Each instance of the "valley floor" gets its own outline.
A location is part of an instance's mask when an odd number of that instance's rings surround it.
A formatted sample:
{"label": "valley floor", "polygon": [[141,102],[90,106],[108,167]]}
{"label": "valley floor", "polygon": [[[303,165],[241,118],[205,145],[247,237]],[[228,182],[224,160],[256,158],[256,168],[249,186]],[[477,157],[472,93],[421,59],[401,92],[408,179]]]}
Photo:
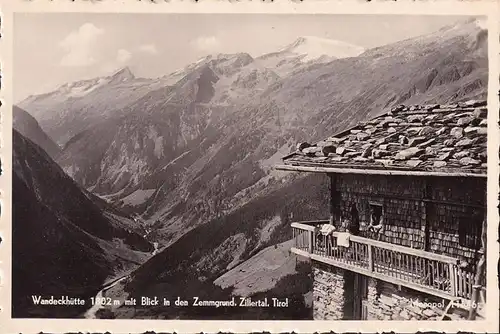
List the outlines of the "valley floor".
{"label": "valley floor", "polygon": [[[121,277],[107,284],[95,297],[108,301],[108,306],[94,306],[85,313],[85,318],[156,319],[205,319],[209,320],[222,319],[279,319],[302,320],[312,319],[311,294],[307,289],[296,289],[297,285],[310,268],[307,264],[289,252],[290,241],[265,248],[248,260],[241,263],[221,276],[213,282],[178,282],[173,284],[183,284],[196,286],[199,290],[195,292],[193,296],[170,296],[170,306],[147,306],[141,305],[142,297],[133,296],[126,291],[126,287],[132,278],[133,274]],[[268,303],[272,305],[272,298],[288,299],[288,307],[281,308],[271,307],[241,307],[241,296],[250,297],[252,301],[263,300],[267,299]],[[194,295],[199,295],[200,300],[235,300],[235,305],[231,307],[220,307],[210,306],[202,307],[193,305]],[[189,307],[180,307],[174,303],[178,299],[189,301]],[[172,288],[172,284],[165,284],[163,288],[157,285],[157,290],[183,290]],[[155,296],[148,293],[150,299],[157,297],[161,303],[164,297],[160,293]],[[134,298],[136,305],[130,305]]]}

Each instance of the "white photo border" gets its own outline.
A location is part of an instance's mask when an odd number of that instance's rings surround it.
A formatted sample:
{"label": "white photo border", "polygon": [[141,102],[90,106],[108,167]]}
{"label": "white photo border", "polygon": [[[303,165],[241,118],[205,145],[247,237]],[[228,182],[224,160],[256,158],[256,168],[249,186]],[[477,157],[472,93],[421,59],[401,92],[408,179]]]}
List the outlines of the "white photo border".
{"label": "white photo border", "polygon": [[[499,315],[498,262],[500,250],[498,242],[499,212],[498,206],[499,192],[499,70],[500,60],[499,33],[500,29],[499,8],[497,1],[448,1],[444,0],[428,1],[397,1],[370,2],[353,0],[335,1],[324,0],[296,2],[287,0],[276,0],[272,2],[248,1],[201,0],[197,2],[189,0],[152,1],[124,0],[91,1],[49,0],[24,1],[20,0],[5,0],[0,4],[1,26],[0,52],[1,84],[0,96],[2,104],[0,108],[1,124],[0,156],[2,165],[2,173],[0,177],[0,196],[1,206],[0,235],[2,239],[0,246],[0,325],[3,333],[58,332],[91,332],[136,333],[149,331],[166,332],[273,332],[365,332],[384,331],[405,332],[428,331],[453,332],[463,331],[499,333]],[[487,286],[488,305],[485,321],[265,321],[244,321],[152,320],[132,319],[128,320],[54,319],[11,319],[12,258],[11,249],[12,223],[11,219],[12,153],[12,67],[13,61],[12,48],[15,35],[13,28],[13,14],[22,12],[39,13],[67,13],[72,12],[105,13],[214,13],[229,14],[233,13],[274,14],[390,14],[468,15],[488,16],[488,47],[489,69],[488,92],[488,171],[487,194],[488,203],[487,214],[488,225],[487,256]]]}

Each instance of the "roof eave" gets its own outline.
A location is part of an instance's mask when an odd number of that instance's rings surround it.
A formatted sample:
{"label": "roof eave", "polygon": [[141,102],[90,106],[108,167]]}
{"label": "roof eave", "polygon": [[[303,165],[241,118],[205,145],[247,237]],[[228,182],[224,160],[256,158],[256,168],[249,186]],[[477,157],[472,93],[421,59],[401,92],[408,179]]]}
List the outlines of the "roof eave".
{"label": "roof eave", "polygon": [[414,176],[430,176],[453,177],[471,177],[486,178],[488,174],[479,172],[477,173],[462,172],[426,171],[402,170],[392,169],[365,169],[344,167],[346,168],[338,167],[312,166],[290,165],[283,164],[274,166],[276,170],[302,172],[329,173],[352,174],[384,175]]}

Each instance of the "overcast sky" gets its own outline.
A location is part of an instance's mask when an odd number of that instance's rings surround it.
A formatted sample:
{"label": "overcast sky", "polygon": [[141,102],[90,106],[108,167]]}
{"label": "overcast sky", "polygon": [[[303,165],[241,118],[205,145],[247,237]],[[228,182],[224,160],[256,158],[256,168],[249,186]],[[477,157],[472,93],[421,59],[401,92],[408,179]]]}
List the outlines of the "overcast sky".
{"label": "overcast sky", "polygon": [[246,52],[254,56],[275,51],[291,43],[300,36],[314,36],[339,40],[367,48],[378,46],[430,32],[465,18],[456,16],[346,15],[318,15],[192,14],[101,14],[55,13],[44,14],[26,13],[14,15],[14,100],[18,101],[30,95],[47,92],[64,83],[108,74],[127,64],[137,77],[158,77],[176,70],[209,54]]}

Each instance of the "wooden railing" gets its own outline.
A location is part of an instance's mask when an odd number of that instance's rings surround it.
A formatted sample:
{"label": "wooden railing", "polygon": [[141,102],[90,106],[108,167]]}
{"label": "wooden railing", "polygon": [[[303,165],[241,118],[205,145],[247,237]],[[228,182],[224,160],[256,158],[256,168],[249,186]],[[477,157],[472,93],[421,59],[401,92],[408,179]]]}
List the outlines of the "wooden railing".
{"label": "wooden railing", "polygon": [[337,239],[341,234],[336,231],[325,237],[319,233],[315,225],[327,223],[327,221],[316,221],[291,223],[295,245],[292,252],[341,268],[438,296],[448,299],[459,298],[470,299],[473,289],[474,275],[461,269],[458,265],[458,260],[454,258],[429,252],[352,235],[349,238],[349,247],[337,246]]}

